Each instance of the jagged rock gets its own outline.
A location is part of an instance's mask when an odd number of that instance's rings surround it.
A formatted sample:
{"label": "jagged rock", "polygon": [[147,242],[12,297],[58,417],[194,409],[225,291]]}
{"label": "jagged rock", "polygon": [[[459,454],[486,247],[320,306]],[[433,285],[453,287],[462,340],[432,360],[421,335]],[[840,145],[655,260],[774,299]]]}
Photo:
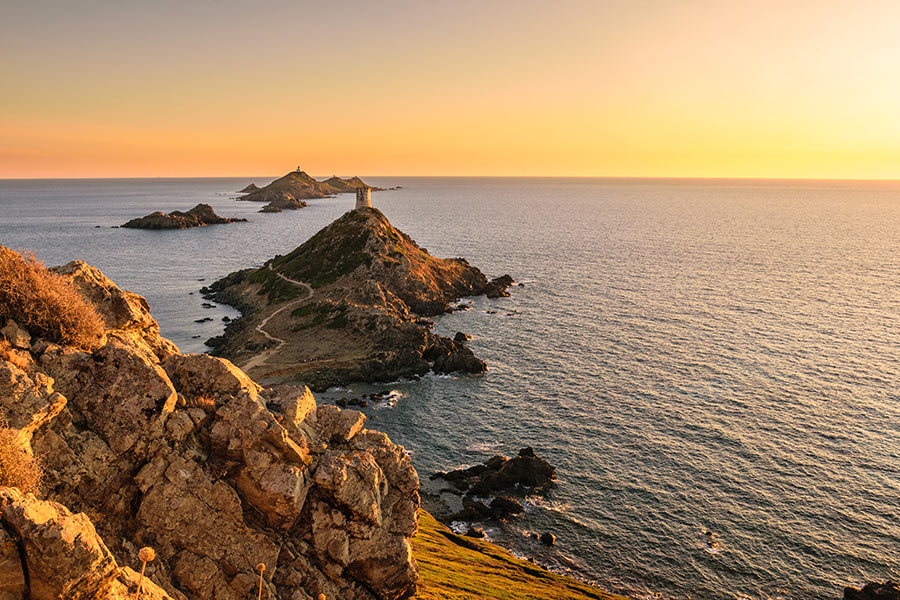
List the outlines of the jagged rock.
{"label": "jagged rock", "polygon": [[[17,536],[20,555],[25,561],[24,569],[28,574],[28,598],[35,600],[55,600],[62,598],[73,600],[91,600],[97,598],[112,600],[127,600],[137,589],[137,574],[129,569],[120,568],[89,519],[82,513],[74,514],[58,503],[38,500],[31,495],[24,495],[14,488],[0,488],[0,533],[6,527]],[[172,598],[146,577],[143,584],[143,598],[151,598],[159,600]],[[5,576],[0,585],[7,587]],[[15,587],[15,579],[11,579],[9,585]],[[15,578],[15,565],[10,571]]]}
{"label": "jagged rock", "polygon": [[511,294],[506,290],[515,283],[513,279],[508,273],[504,275],[490,280],[484,288],[484,292],[488,298],[494,298],[507,297]]}
{"label": "jagged rock", "polygon": [[25,600],[26,582],[18,546],[15,540],[4,528],[0,526],[0,600]]}
{"label": "jagged rock", "polygon": [[4,327],[0,331],[13,348],[29,350],[31,343],[31,337],[29,333],[18,325],[14,320],[9,319]]}
{"label": "jagged rock", "polygon": [[553,533],[545,532],[540,537],[540,541],[544,544],[548,546],[553,546],[556,542],[556,537]]}
{"label": "jagged rock", "polygon": [[256,191],[260,189],[255,183],[252,183],[247,186],[238,192],[239,193],[250,193]]}
{"label": "jagged rock", "polygon": [[132,345],[146,348],[158,358],[163,359],[179,351],[175,344],[161,336],[158,322],[151,316],[149,305],[143,296],[121,289],[98,269],[82,261],[73,261],[50,270],[70,278],[80,293],[92,302],[104,320],[108,329],[107,336],[112,336]]}
{"label": "jagged rock", "polygon": [[489,506],[493,518],[499,520],[504,520],[511,516],[517,515],[524,512],[524,506],[516,500],[508,497],[500,496],[492,500]]}
{"label": "jagged rock", "polygon": [[461,344],[471,339],[471,335],[458,331],[453,338],[453,343]]}
{"label": "jagged rock", "polygon": [[174,354],[161,364],[174,385],[184,397],[193,398],[209,395],[210,390],[215,390],[215,395],[222,397],[238,395],[243,391],[255,399],[262,388],[228,360],[204,354]]}
{"label": "jagged rock", "polygon": [[217,215],[209,204],[201,203],[186,212],[176,211],[169,213],[158,211],[143,217],[132,219],[120,227],[157,230],[166,229],[183,229],[218,224],[223,224],[239,222],[247,222],[247,219],[235,218],[224,218]]}
{"label": "jagged rock", "polygon": [[847,586],[844,590],[844,600],[900,600],[900,583],[891,581],[867,583],[862,589]]}
{"label": "jagged rock", "polygon": [[498,455],[493,457],[483,464],[443,473],[435,473],[431,479],[441,478],[451,482],[463,482],[471,495],[485,497],[496,491],[512,489],[516,486],[521,486],[534,493],[544,492],[551,487],[555,479],[555,468],[545,460],[536,456],[531,446],[520,450],[517,457],[510,459]]}

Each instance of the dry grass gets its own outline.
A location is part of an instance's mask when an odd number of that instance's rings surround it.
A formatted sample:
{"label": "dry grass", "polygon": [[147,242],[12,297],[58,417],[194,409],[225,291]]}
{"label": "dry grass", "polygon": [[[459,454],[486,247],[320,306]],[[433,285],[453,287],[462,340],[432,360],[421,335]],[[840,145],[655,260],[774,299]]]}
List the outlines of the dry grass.
{"label": "dry grass", "polygon": [[210,396],[198,396],[191,398],[185,398],[185,408],[200,408],[209,413],[215,412],[217,408],[217,403],[215,398]]}
{"label": "dry grass", "polygon": [[0,486],[18,487],[22,492],[39,494],[42,478],[42,468],[38,461],[23,447],[16,430],[8,427],[6,420],[0,420]]}
{"label": "dry grass", "polygon": [[13,319],[32,334],[60,344],[73,346],[85,350],[92,350],[97,346],[104,330],[103,322],[96,310],[76,289],[71,282],[61,276],[51,272],[31,254],[17,252],[0,245],[0,326],[8,319]]}

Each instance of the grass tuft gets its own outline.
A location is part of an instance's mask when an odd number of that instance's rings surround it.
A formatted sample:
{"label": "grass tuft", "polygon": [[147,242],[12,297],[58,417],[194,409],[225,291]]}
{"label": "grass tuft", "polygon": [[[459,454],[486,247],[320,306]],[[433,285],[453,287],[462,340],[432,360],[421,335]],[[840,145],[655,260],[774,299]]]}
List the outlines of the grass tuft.
{"label": "grass tuft", "polygon": [[20,253],[0,245],[0,325],[11,318],[30,333],[57,343],[89,351],[97,347],[105,329],[103,322],[93,305],[88,302],[66,278],[51,272],[30,253]]}

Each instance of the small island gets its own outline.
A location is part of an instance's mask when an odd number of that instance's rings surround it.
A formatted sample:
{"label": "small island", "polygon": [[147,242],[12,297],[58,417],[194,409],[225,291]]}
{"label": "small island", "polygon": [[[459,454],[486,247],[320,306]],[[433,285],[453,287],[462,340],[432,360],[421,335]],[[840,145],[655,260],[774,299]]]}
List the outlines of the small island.
{"label": "small island", "polygon": [[186,212],[176,211],[165,213],[158,211],[143,217],[133,219],[125,223],[121,227],[130,228],[158,230],[167,229],[183,229],[218,224],[224,224],[238,222],[247,222],[247,219],[237,218],[224,218],[217,215],[209,204],[201,203]]}
{"label": "small island", "polygon": [[258,212],[280,212],[284,210],[294,210],[308,206],[304,200],[324,198],[343,193],[352,193],[364,186],[378,192],[381,188],[370,187],[357,176],[347,179],[334,176],[324,181],[316,180],[298,167],[297,171],[293,171],[261,188],[252,183],[242,190],[246,195],[236,198],[242,201],[264,202],[268,203]]}
{"label": "small island", "polygon": [[301,381],[317,390],[354,381],[381,382],[422,375],[428,371],[482,373],[488,368],[465,344],[465,335],[453,339],[434,334],[430,317],[449,311],[451,302],[468,295],[504,296],[513,279],[507,275],[492,281],[463,258],[441,259],[432,256],[401,231],[397,230],[379,210],[365,206],[348,212],[287,255],[275,257],[258,268],[234,272],[202,291],[221,303],[233,305],[245,315],[227,325],[224,335],[207,341],[215,354],[232,360],[257,379],[270,382]]}

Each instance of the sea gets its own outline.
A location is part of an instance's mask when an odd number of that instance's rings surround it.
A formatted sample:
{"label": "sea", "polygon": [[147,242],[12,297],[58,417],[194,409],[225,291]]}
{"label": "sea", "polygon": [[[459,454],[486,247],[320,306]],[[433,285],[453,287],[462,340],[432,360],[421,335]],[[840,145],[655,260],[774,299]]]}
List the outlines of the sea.
{"label": "sea", "polygon": [[[331,390],[322,400],[390,390],[389,400],[367,406],[368,424],[406,447],[421,478],[530,446],[557,467],[558,485],[545,497],[528,497],[526,515],[505,525],[485,524],[490,538],[537,563],[639,599],[840,599],[845,585],[900,576],[900,182],[643,179],[457,178],[370,177],[368,183],[401,189],[373,193],[373,204],[434,256],[466,258],[491,277],[508,273],[518,282],[507,299],[473,298],[470,309],[436,318],[438,333],[473,335],[469,345],[490,367],[484,376],[426,376],[420,380]],[[0,180],[0,244],[30,251],[50,266],[85,259],[125,288],[146,296],[163,332],[186,352],[204,352],[206,339],[223,332],[223,318],[238,316],[232,307],[206,304],[198,289],[231,272],[288,252],[353,206],[351,195],[312,201],[302,210],[260,215],[259,204],[236,201],[236,190],[274,177],[204,179]],[[115,227],[152,211],[187,210],[199,202],[210,203],[221,216],[249,218],[247,223],[174,231],[131,230]],[[530,535],[550,531],[557,536],[556,546],[544,547]]]}

